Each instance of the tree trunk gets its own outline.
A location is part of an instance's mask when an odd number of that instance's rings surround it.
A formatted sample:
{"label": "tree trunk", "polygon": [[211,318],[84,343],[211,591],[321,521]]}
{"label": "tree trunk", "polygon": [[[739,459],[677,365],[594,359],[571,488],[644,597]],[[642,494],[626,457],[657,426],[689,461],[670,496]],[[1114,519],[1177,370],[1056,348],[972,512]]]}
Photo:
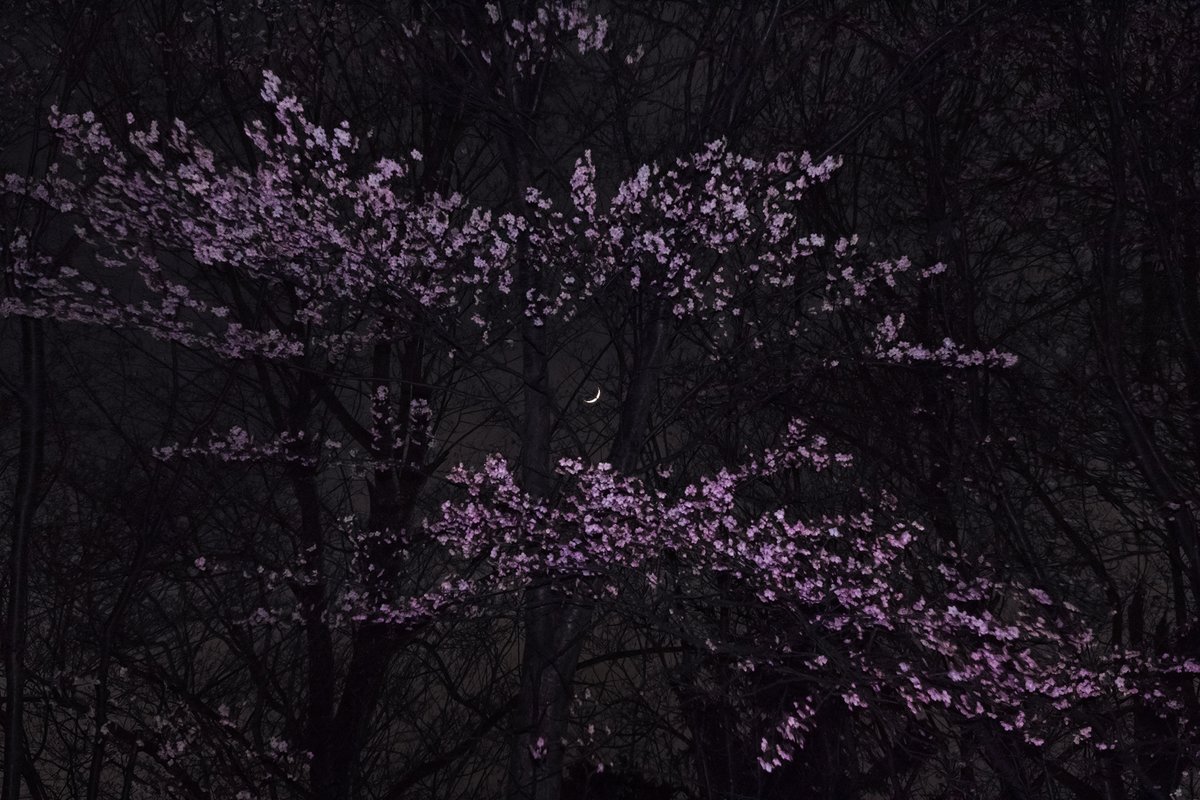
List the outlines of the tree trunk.
{"label": "tree trunk", "polygon": [[21,318],[21,372],[22,380],[20,445],[9,562],[9,582],[4,635],[6,690],[3,800],[19,800],[24,762],[24,733],[23,722],[25,629],[28,603],[29,555],[33,519],[38,503],[38,490],[44,455],[44,347],[41,320]]}

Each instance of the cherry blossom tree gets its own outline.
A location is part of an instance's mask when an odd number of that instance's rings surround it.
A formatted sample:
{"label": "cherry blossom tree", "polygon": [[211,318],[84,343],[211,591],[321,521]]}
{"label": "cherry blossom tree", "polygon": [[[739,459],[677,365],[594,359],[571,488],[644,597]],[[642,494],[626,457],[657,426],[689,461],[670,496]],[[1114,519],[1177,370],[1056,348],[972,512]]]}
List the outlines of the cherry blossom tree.
{"label": "cherry blossom tree", "polygon": [[[262,157],[254,173],[223,167],[181,124],[162,136],[154,125],[130,133],[127,155],[89,115],[59,115],[55,124],[83,173],[100,168],[95,182],[54,174],[37,186],[8,185],[81,220],[77,234],[94,246],[99,273],[64,267],[18,248],[13,270],[23,296],[5,300],[5,314],[132,329],[235,363],[247,360],[298,373],[317,355],[328,362],[393,341],[422,317],[434,326],[464,301],[489,308],[490,319],[472,313],[469,323],[483,338],[509,314],[530,328],[567,327],[588,303],[603,297],[634,298],[643,309],[636,369],[626,386],[609,462],[561,461],[555,487],[528,493],[501,459],[448,476],[468,489],[466,502],[449,501],[427,527],[372,511],[354,588],[318,603],[308,597],[309,582],[293,578],[298,623],[329,626],[329,601],[361,630],[419,627],[455,609],[470,609],[489,596],[546,587],[571,609],[551,657],[559,692],[533,691],[530,727],[517,738],[533,768],[514,792],[541,797],[556,793],[567,720],[555,706],[570,700],[570,676],[595,603],[621,592],[694,594],[699,582],[728,575],[762,606],[792,615],[806,630],[807,653],[786,642],[704,641],[708,648],[744,649],[743,671],[783,661],[800,666],[804,684],[835,692],[851,711],[891,701],[920,716],[935,707],[962,718],[985,718],[1043,745],[1040,716],[1114,693],[1163,690],[1135,688],[1156,672],[1197,670],[1193,662],[1159,664],[1124,653],[1117,668],[1088,658],[1089,637],[1053,618],[1049,595],[963,574],[951,555],[940,569],[945,591],[933,597],[917,590],[903,554],[922,528],[873,505],[856,514],[805,522],[783,507],[748,515],[737,500],[745,485],[800,468],[823,469],[851,459],[795,423],[777,446],[668,497],[633,478],[650,394],[674,330],[701,316],[718,327],[757,321],[745,301],[789,288],[823,237],[803,233],[791,208],[812,182],[826,180],[837,163],[783,153],[766,162],[734,155],[720,141],[668,168],[647,164],[600,206],[591,159],[584,153],[571,180],[571,209],[564,214],[538,190],[528,190],[524,216],[470,209],[458,195],[409,199],[399,184],[405,168],[387,159],[354,176],[345,158],[356,144],[346,126],[327,132],[311,123],[268,73],[262,98],[274,107],[278,133],[256,123],[246,131]],[[156,458],[276,462],[292,476],[301,499],[316,464],[347,458],[338,440],[320,441],[293,412],[269,438],[256,441],[240,426],[202,441],[161,447]],[[427,401],[412,395],[397,419],[391,383],[375,373],[369,427],[357,432],[379,489],[393,470],[418,461],[435,432]],[[1011,364],[1011,355],[965,351],[948,340],[934,348],[900,339],[901,320],[886,315],[866,356],[966,370]],[[911,269],[906,259],[854,268],[850,241],[830,248],[844,266],[830,274],[821,309],[843,308]],[[395,594],[396,568],[417,536],[433,536],[456,567],[423,591]],[[817,700],[801,697],[762,737],[761,767],[774,770],[804,743]],[[310,779],[319,793],[332,791],[344,764],[324,765],[313,752]],[[515,260],[534,272],[533,285],[510,302]],[[122,297],[107,277],[132,269],[139,282]],[[257,289],[256,309],[233,292],[246,280]],[[279,620],[285,609],[264,608],[249,623]],[[1002,595],[1009,609],[997,615],[986,602]],[[177,757],[166,744],[159,754],[169,764]]]}
{"label": "cherry blossom tree", "polygon": [[[719,685],[690,684],[679,691],[726,698],[765,775],[778,775],[820,742],[822,714],[975,726],[1031,748],[1116,745],[1098,720],[1135,702],[1172,714],[1189,690],[1194,660],[1100,647],[1054,589],[1008,580],[918,522],[927,510],[904,507],[854,472],[855,460],[823,436],[819,408],[803,422],[771,413],[722,466],[680,464],[668,453],[702,389],[702,370],[760,353],[788,353],[769,378],[785,385],[813,373],[832,383],[857,370],[882,366],[918,372],[930,382],[1004,372],[1016,359],[1002,348],[933,335],[908,300],[944,278],[941,263],[863,256],[857,239],[813,232],[801,211],[837,173],[839,160],[790,151],[744,156],[723,139],[627,170],[577,146],[562,181],[537,170],[538,152],[513,133],[538,104],[537,88],[570,58],[603,57],[634,69],[638,52],[609,52],[609,23],[579,3],[546,3],[523,15],[486,3],[472,29],[453,32],[465,60],[496,77],[512,116],[506,148],[511,194],[496,203],[425,185],[415,177],[427,155],[413,150],[376,157],[364,130],[316,124],[273,72],[265,74],[261,97],[270,113],[242,130],[251,157],[238,167],[184,123],[105,126],[87,112],[52,116],[70,162],[36,183],[8,177],[4,192],[51,209],[88,249],[81,259],[50,258],[34,236],[14,238],[6,264],[14,290],[0,302],[4,315],[82,330],[97,326],[196,360],[229,387],[196,422],[143,449],[161,470],[212,488],[251,480],[293,538],[262,564],[197,537],[186,579],[212,594],[248,598],[227,627],[297,644],[305,663],[298,713],[251,731],[250,713],[176,686],[173,711],[151,720],[133,713],[135,692],[80,693],[78,716],[95,724],[96,739],[147,754],[165,785],[193,795],[355,797],[363,749],[398,655],[427,646],[452,622],[519,623],[523,644],[513,701],[482,716],[509,721],[509,795],[559,797],[565,763],[588,755],[587,770],[604,767],[606,743],[579,714],[578,676],[597,628],[613,617],[649,633],[663,650],[722,676]],[[474,456],[472,414],[501,419],[518,437],[501,455]],[[837,346],[807,337],[814,320],[850,320],[859,330]],[[847,497],[826,507],[788,486],[798,480],[842,487]],[[149,683],[150,676],[103,667],[97,685]],[[598,387],[601,418],[584,425],[580,400]],[[482,389],[486,399],[456,408],[445,398]],[[420,767],[395,785],[394,797],[422,778]],[[586,368],[565,373],[568,357]]]}

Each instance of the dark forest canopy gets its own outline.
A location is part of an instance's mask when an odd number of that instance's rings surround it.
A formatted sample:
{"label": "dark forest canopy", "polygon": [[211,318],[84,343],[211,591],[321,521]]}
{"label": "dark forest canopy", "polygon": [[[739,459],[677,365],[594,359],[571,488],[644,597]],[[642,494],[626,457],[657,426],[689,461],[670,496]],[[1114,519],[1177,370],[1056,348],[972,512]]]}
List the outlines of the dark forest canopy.
{"label": "dark forest canopy", "polygon": [[3,505],[3,798],[361,800],[424,798],[1040,798],[1186,800],[1195,796],[1200,648],[1200,173],[1200,5],[1183,2],[584,2],[69,2],[29,0],[0,9],[0,268],[0,501]]}

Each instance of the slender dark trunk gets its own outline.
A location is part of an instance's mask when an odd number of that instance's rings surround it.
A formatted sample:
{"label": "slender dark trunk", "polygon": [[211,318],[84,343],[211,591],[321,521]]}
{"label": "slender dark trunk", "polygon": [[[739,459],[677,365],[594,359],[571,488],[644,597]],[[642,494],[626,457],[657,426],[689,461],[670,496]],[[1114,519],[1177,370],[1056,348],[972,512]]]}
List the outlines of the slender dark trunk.
{"label": "slender dark trunk", "polygon": [[[425,479],[423,468],[429,442],[423,432],[414,432],[408,422],[413,399],[429,400],[422,373],[424,348],[422,339],[410,339],[402,352],[400,382],[391,375],[395,343],[379,343],[372,352],[372,414],[382,422],[369,451],[377,464],[370,489],[370,509],[366,527],[378,535],[363,555],[382,577],[396,575],[402,567],[394,547],[410,522]],[[355,783],[364,746],[369,738],[371,722],[386,687],[388,669],[409,636],[388,624],[368,622],[357,628],[351,637],[351,653],[340,696],[335,699],[335,676],[331,657],[326,655],[328,627],[317,644],[315,698],[320,726],[310,725],[310,738],[320,749],[314,752],[312,779],[315,796],[321,800],[348,800],[356,794]],[[384,602],[390,599],[384,591],[371,587],[372,599]],[[308,505],[316,506],[314,484],[306,491]],[[397,435],[406,436],[407,446],[397,448]],[[310,537],[319,540],[317,532]]]}
{"label": "slender dark trunk", "polygon": [[310,769],[310,779],[315,797],[321,800],[332,799],[335,776],[331,756],[336,673],[332,634],[327,621],[327,589],[323,573],[324,544],[318,492],[314,478],[298,466],[291,477],[294,491],[300,510],[300,539],[306,550],[305,559],[317,574],[317,580],[311,583],[298,584],[294,589],[304,622],[306,654],[306,747],[313,754]]}
{"label": "slender dark trunk", "polygon": [[44,395],[45,387],[43,330],[41,320],[22,318],[20,322],[21,334],[21,377],[22,381],[20,445],[9,562],[9,591],[7,601],[4,638],[6,681],[5,730],[3,800],[19,800],[24,762],[23,702],[24,698],[24,658],[28,593],[30,547],[33,519],[38,503],[38,492],[44,456]]}
{"label": "slender dark trunk", "polygon": [[123,620],[141,576],[147,549],[147,535],[144,530],[139,538],[133,560],[113,609],[103,629],[100,647],[99,661],[96,671],[98,678],[93,716],[93,737],[85,800],[99,800],[101,793],[101,781],[104,767],[107,736],[103,731],[108,720],[109,700],[109,670],[112,658],[113,641]]}
{"label": "slender dark trunk", "polygon": [[[514,734],[510,754],[508,796],[516,800],[557,800],[561,793],[564,750],[561,741],[565,731],[572,679],[582,642],[582,633],[565,624],[564,613],[572,602],[551,577],[527,590],[523,612],[524,637],[519,700],[514,716]],[[522,327],[523,414],[519,477],[525,490],[534,497],[548,497],[552,488],[550,447],[554,418],[549,381],[550,352],[545,322],[524,317]],[[536,296],[541,288],[541,277],[522,244],[517,266],[518,297]],[[514,198],[519,209],[525,212],[524,188],[530,184],[529,158],[523,146],[513,142]]]}

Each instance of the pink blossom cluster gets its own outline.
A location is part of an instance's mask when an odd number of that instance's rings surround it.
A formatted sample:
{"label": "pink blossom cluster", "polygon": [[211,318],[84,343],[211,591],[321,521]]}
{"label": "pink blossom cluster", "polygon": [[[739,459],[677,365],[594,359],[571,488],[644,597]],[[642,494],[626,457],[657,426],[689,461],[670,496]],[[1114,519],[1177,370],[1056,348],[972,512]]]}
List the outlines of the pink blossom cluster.
{"label": "pink blossom cluster", "polygon": [[[910,272],[913,266],[907,256],[894,260],[882,260],[866,266],[856,266],[849,262],[858,240],[855,236],[848,239],[841,239],[835,244],[834,251],[839,260],[840,269],[826,273],[826,296],[822,305],[823,310],[828,311],[847,306],[868,296],[882,284],[890,288],[896,288],[898,277]],[[919,271],[920,277],[927,278],[945,271],[945,264],[938,263]]]}
{"label": "pink blossom cluster", "polygon": [[[231,359],[254,355],[271,359],[295,356],[302,352],[302,346],[277,329],[256,332],[228,319],[229,309],[224,305],[196,298],[186,284],[165,278],[157,268],[144,273],[143,282],[154,294],[135,301],[118,299],[111,288],[95,283],[96,275],[88,276],[47,256],[27,252],[27,239],[18,236],[13,246],[12,276],[20,294],[0,299],[0,316],[22,316],[88,324],[118,329],[131,328],[141,330],[162,341],[169,341]],[[96,263],[116,273],[126,264],[119,259],[98,253]],[[29,191],[35,198],[49,200],[47,185],[40,185]],[[193,319],[206,315],[214,324],[205,328],[195,325]]]}
{"label": "pink blossom cluster", "polygon": [[213,433],[206,442],[186,446],[175,444],[154,448],[152,452],[155,458],[164,461],[181,458],[211,457],[229,463],[265,462],[311,464],[317,463],[315,457],[305,452],[308,443],[304,431],[282,432],[264,441],[256,441],[254,436],[238,425],[223,433]]}
{"label": "pink blossom cluster", "polygon": [[782,152],[765,161],[730,152],[726,142],[717,139],[696,154],[678,159],[666,167],[655,164],[642,165],[601,205],[590,150],[577,161],[570,183],[573,212],[558,211],[550,200],[534,189],[528,193],[529,221],[511,219],[508,236],[524,235],[544,278],[542,292],[526,296],[526,314],[539,323],[558,314],[570,319],[580,302],[607,287],[621,287],[654,298],[673,316],[682,320],[721,311],[737,317],[741,312],[738,302],[756,280],[776,289],[794,285],[801,261],[825,242],[821,235],[805,235],[794,207],[811,185],[829,180],[840,161],[831,157],[816,163],[808,153]]}
{"label": "pink blossom cluster", "polygon": [[[53,121],[66,147],[84,169],[98,165],[102,171],[95,183],[56,174],[31,187],[6,178],[6,191],[22,192],[83,219],[78,232],[96,245],[99,272],[86,276],[14,246],[20,295],[4,299],[0,312],[140,329],[156,337],[233,359],[254,355],[285,360],[316,350],[334,359],[388,335],[397,323],[502,299],[512,288],[516,254],[523,251],[542,276],[519,302],[535,324],[573,317],[582,302],[603,289],[638,292],[678,319],[715,318],[718,328],[743,313],[742,300],[759,284],[776,291],[795,284],[803,260],[827,244],[823,235],[804,232],[794,207],[809,187],[829,179],[839,161],[784,152],[763,160],[737,155],[720,140],[667,166],[643,164],[602,203],[590,150],[579,159],[570,180],[571,211],[563,212],[537,189],[527,189],[525,209],[498,215],[469,206],[459,194],[414,196],[404,185],[409,166],[385,157],[362,174],[352,174],[347,158],[359,145],[345,124],[329,132],[307,120],[296,97],[282,95],[279,78],[268,71],[261,96],[274,110],[276,133],[257,120],[246,131],[260,158],[254,171],[217,164],[214,154],[178,121],[165,136],[155,124],[131,132],[126,153],[91,115],[55,114]],[[958,367],[1012,364],[1009,354],[965,350],[949,340],[934,349],[900,339],[891,316],[877,327],[873,355],[889,360]],[[875,284],[890,286],[913,265],[903,258],[830,273],[825,306],[830,309],[868,295]],[[251,280],[273,304],[268,316],[241,309],[222,287],[230,280]],[[132,270],[146,290],[124,300],[107,283]],[[855,239],[839,239],[832,252],[844,262],[853,254]],[[493,320],[476,313],[472,318],[485,334]],[[926,278],[943,268],[936,264],[920,273]]]}
{"label": "pink blossom cluster", "polygon": [[877,358],[897,363],[916,363],[925,362],[947,367],[960,368],[989,366],[1002,367],[1013,367],[1017,362],[1017,356],[993,348],[986,352],[966,349],[948,337],[935,349],[900,338],[900,330],[907,321],[903,313],[894,318],[889,314],[877,325],[873,334],[874,344],[868,352]]}
{"label": "pink blossom cluster", "polygon": [[[363,624],[383,624],[402,629],[418,628],[452,614],[459,619],[476,613],[493,590],[486,582],[450,572],[420,571],[410,575],[398,568],[411,561],[421,552],[411,531],[403,529],[369,530],[358,525],[353,514],[339,521],[337,528],[349,557],[347,574],[327,606],[315,614],[321,624],[331,630],[349,630]],[[257,605],[236,623],[251,628],[285,629],[307,625],[310,618],[295,589],[320,584],[323,578],[310,550],[296,552],[289,560],[272,568],[260,565],[251,570],[220,557],[202,555],[193,560],[195,571],[217,577],[234,573],[257,581],[259,594]]]}
{"label": "pink blossom cluster", "polygon": [[[829,179],[838,161],[784,152],[764,161],[737,155],[721,140],[668,166],[643,165],[601,205],[590,151],[579,160],[570,181],[573,212],[563,213],[537,189],[528,189],[524,211],[497,215],[469,206],[458,193],[415,196],[404,186],[415,151],[406,162],[383,158],[364,172],[351,171],[348,157],[359,145],[345,124],[329,132],[307,120],[296,97],[281,95],[280,80],[268,71],[261,96],[274,110],[276,133],[257,120],[245,129],[258,161],[253,171],[223,164],[179,121],[164,135],[155,122],[129,133],[127,147],[119,146],[93,116],[55,113],[52,121],[68,153],[76,157],[83,175],[99,170],[96,182],[54,174],[31,188],[7,178],[6,191],[23,192],[81,220],[77,233],[95,245],[100,270],[87,277],[32,256],[21,258],[20,299],[7,299],[0,311],[144,330],[151,335],[233,359],[254,355],[284,359],[315,351],[336,358],[388,335],[394,326],[421,316],[446,313],[505,297],[512,289],[514,258],[523,248],[543,279],[523,299],[523,312],[541,324],[553,317],[570,319],[583,301],[605,287],[623,287],[652,297],[678,319],[723,312],[740,315],[739,301],[756,280],[776,289],[794,285],[802,259],[824,244],[824,236],[804,234],[794,208],[809,186]],[[270,316],[240,307],[224,287],[248,279],[271,304]],[[119,298],[113,286],[130,271],[144,287],[135,300]],[[472,319],[485,330],[491,322],[477,313]]]}
{"label": "pink blossom cluster", "polygon": [[[837,268],[827,272],[824,296],[820,304],[821,311],[831,312],[877,298],[881,288],[896,289],[902,276],[910,275],[921,281],[946,272],[946,265],[940,262],[919,270],[914,270],[912,262],[906,257],[860,265],[852,262],[858,240],[856,236],[835,242],[833,253],[837,260]],[[890,314],[876,324],[872,336],[872,346],[866,349],[866,355],[892,363],[905,364],[923,363],[955,369],[974,367],[1012,367],[1018,362],[1015,355],[992,348],[987,351],[968,349],[948,338],[934,347],[902,339],[899,332],[906,322],[905,314],[901,313],[894,316]]]}
{"label": "pink blossom cluster", "polygon": [[[508,291],[507,244],[494,234],[490,213],[469,209],[461,195],[430,193],[418,200],[404,187],[408,166],[384,158],[361,174],[352,174],[345,155],[358,147],[344,124],[330,133],[308,121],[295,97],[279,95],[279,79],[267,72],[262,97],[274,107],[278,131],[270,135],[260,120],[245,130],[258,155],[253,171],[223,164],[179,121],[165,135],[154,122],[129,134],[127,148],[118,145],[92,115],[52,113],[52,124],[84,175],[98,169],[100,178],[93,182],[53,172],[45,181],[28,187],[9,177],[5,190],[23,192],[81,220],[77,233],[96,246],[101,272],[86,279],[70,268],[54,268],[48,259],[25,257],[18,275],[22,299],[7,299],[2,312],[142,329],[159,338],[209,350],[229,359],[247,356],[292,357],[313,348],[342,352],[384,332],[376,327],[356,340],[344,313],[348,304],[392,320],[456,308],[464,292]],[[275,325],[237,313],[220,288],[227,279],[251,280],[274,302]],[[116,282],[123,271],[132,271],[145,288],[138,300],[118,299],[103,273]]]}
{"label": "pink blossom cluster", "polygon": [[[543,64],[557,55],[554,44],[560,41],[574,41],[580,55],[608,49],[607,37],[608,23],[603,16],[590,13],[589,4],[584,0],[537,2],[530,16],[510,17],[506,15],[500,0],[484,3],[484,9],[490,23],[502,30],[507,52],[511,54],[517,71],[522,74],[532,74]],[[492,52],[485,47],[480,52],[486,62],[492,61]]]}
{"label": "pink blossom cluster", "polygon": [[446,580],[431,588],[394,600],[379,600],[376,592],[350,588],[341,593],[336,604],[338,615],[329,620],[332,627],[348,626],[352,624],[370,623],[385,624],[402,629],[416,628],[442,617],[452,608],[460,619],[474,610],[469,600],[480,592],[480,587],[475,583],[462,578]]}
{"label": "pink blossom cluster", "polygon": [[[1055,726],[1065,726],[1083,737],[1086,725],[1070,716],[1090,700],[1135,697],[1165,708],[1178,701],[1165,686],[1164,675],[1200,673],[1200,665],[1129,653],[1097,655],[1092,637],[1042,590],[991,580],[982,566],[950,556],[940,568],[943,591],[932,593],[918,589],[905,556],[924,531],[919,523],[878,519],[878,511],[802,520],[785,507],[751,513],[743,496],[754,480],[806,465],[822,467],[837,463],[821,440],[811,436],[804,454],[794,440],[777,454],[760,456],[738,471],[722,470],[689,486],[675,499],[615,472],[609,465],[562,460],[557,471],[568,486],[552,504],[520,490],[507,462],[492,456],[479,470],[456,469],[450,478],[465,487],[466,499],[447,503],[429,530],[458,557],[483,569],[490,591],[519,589],[549,576],[596,599],[617,598],[627,593],[703,591],[723,575],[774,618],[783,615],[804,634],[781,644],[777,628],[745,632],[739,642],[706,641],[709,651],[738,652],[742,671],[785,665],[799,685],[817,687],[821,697],[833,692],[853,712],[887,704],[921,718],[934,714],[989,720],[1039,746]],[[791,757],[813,725],[817,695],[797,704],[764,738],[762,768],[772,770]],[[803,437],[803,427],[792,428],[793,439]]]}

